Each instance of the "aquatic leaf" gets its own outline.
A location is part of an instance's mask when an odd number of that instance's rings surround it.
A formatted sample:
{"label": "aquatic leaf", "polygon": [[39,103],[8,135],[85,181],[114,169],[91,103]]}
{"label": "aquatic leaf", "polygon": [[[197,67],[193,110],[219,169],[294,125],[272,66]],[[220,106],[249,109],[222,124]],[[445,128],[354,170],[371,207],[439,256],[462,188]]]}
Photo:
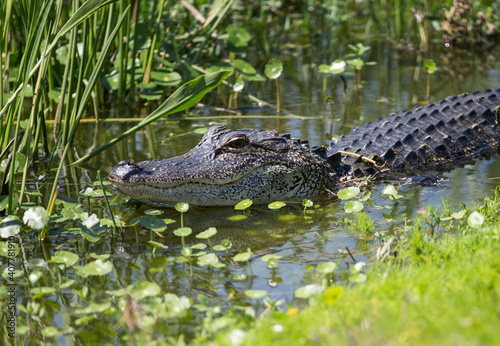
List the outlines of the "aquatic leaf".
{"label": "aquatic leaf", "polygon": [[268,255],[264,255],[261,259],[262,261],[267,262],[272,259],[277,259],[277,260],[282,258],[283,256],[271,254],[266,254]]}
{"label": "aquatic leaf", "polygon": [[56,292],[56,289],[53,287],[36,287],[31,289],[31,294],[33,295],[33,299],[37,299],[46,294],[49,295],[51,295]]}
{"label": "aquatic leaf", "polygon": [[387,196],[395,200],[402,198],[403,198],[403,196],[398,194],[398,192],[396,188],[391,184],[387,184],[382,191],[382,194]]}
{"label": "aquatic leaf", "polygon": [[110,273],[112,269],[112,263],[108,261],[103,262],[102,260],[98,259],[85,265],[82,269],[82,273],[87,276],[94,275],[102,276]]}
{"label": "aquatic leaf", "polygon": [[29,280],[32,285],[33,285],[43,276],[43,272],[39,270],[34,270],[32,271],[31,271],[28,277]]}
{"label": "aquatic leaf", "polygon": [[6,242],[0,242],[0,257],[9,257],[13,254],[11,253],[14,252],[14,256],[18,256],[20,252],[20,248],[18,243]]}
{"label": "aquatic leaf", "polygon": [[163,220],[154,216],[146,215],[140,219],[140,224],[144,227],[156,232],[162,232],[166,230],[167,226]]}
{"label": "aquatic leaf", "polygon": [[49,212],[42,207],[34,207],[36,208],[31,208],[26,211],[23,217],[24,223],[28,225],[31,229],[39,231],[43,229],[48,224],[50,217]]}
{"label": "aquatic leaf", "polygon": [[316,271],[317,269],[317,272],[325,274],[329,274],[334,272],[337,266],[337,263],[333,262],[325,262],[318,265]]}
{"label": "aquatic leaf", "polygon": [[76,310],[75,313],[80,314],[91,314],[102,313],[106,311],[112,307],[112,303],[111,301],[107,301],[107,302],[101,304],[97,303],[91,303],[87,306],[83,308],[79,309]]}
{"label": "aquatic leaf", "polygon": [[251,256],[252,253],[250,252],[243,252],[245,253],[240,253],[236,255],[233,257],[233,261],[238,262],[245,262],[249,260]]}
{"label": "aquatic leaf", "polygon": [[273,202],[268,205],[268,208],[271,209],[280,209],[285,206],[286,206],[286,203],[279,201],[275,201],[277,202]]}
{"label": "aquatic leaf", "polygon": [[360,189],[357,187],[349,187],[338,191],[337,197],[343,200],[350,199],[356,196],[360,193]]}
{"label": "aquatic leaf", "polygon": [[83,225],[81,225],[80,229],[80,233],[87,241],[92,242],[96,242],[100,240],[100,237],[98,231],[97,233],[97,228],[94,228],[90,229],[86,227]]}
{"label": "aquatic leaf", "polygon": [[111,255],[107,253],[100,254],[93,252],[92,252],[88,254],[90,255],[89,256],[95,259],[99,259],[104,260],[108,259]]}
{"label": "aquatic leaf", "polygon": [[215,72],[224,71],[231,71],[231,73],[234,69],[234,66],[228,62],[220,61],[216,63],[207,68],[207,71],[211,73]]}
{"label": "aquatic leaf", "polygon": [[451,217],[455,219],[461,219],[464,215],[465,217],[466,211],[465,209],[462,210],[458,212],[455,212],[451,214]]}
{"label": "aquatic leaf", "polygon": [[227,45],[229,51],[238,54],[243,54],[247,52],[248,44],[251,38],[250,34],[244,27],[235,25],[229,25],[226,29],[229,35],[228,36]]}
{"label": "aquatic leaf", "polygon": [[428,73],[431,74],[433,74],[434,73],[436,69],[436,65],[434,61],[430,59],[426,59],[423,64],[424,68],[426,68]]}
{"label": "aquatic leaf", "polygon": [[364,207],[362,203],[358,201],[354,201],[350,200],[351,201],[347,201],[344,207],[345,212],[348,213],[354,213],[362,211]]}
{"label": "aquatic leaf", "polygon": [[214,254],[212,253],[208,253],[198,258],[198,265],[202,266],[209,265],[213,265],[218,263],[219,261],[218,257]]}
{"label": "aquatic leaf", "polygon": [[158,242],[154,241],[148,241],[148,244],[152,245],[154,248],[159,247],[165,249],[169,248],[168,247],[168,246]]}
{"label": "aquatic leaf", "polygon": [[207,245],[202,243],[198,243],[200,244],[196,244],[190,247],[192,248],[190,249],[203,250],[207,248]]}
{"label": "aquatic leaf", "polygon": [[345,61],[341,60],[336,60],[331,63],[331,65],[325,65],[323,64],[319,66],[318,71],[319,73],[324,74],[335,75],[343,73],[345,71],[346,63]]}
{"label": "aquatic leaf", "polygon": [[200,128],[196,128],[193,132],[196,134],[204,135],[208,130],[207,128],[203,127],[198,127]]}
{"label": "aquatic leaf", "polygon": [[157,296],[161,293],[161,289],[159,285],[155,282],[143,281],[138,281],[133,284],[127,287],[128,294],[134,298],[138,300],[147,297],[152,297]]}
{"label": "aquatic leaf", "polygon": [[250,65],[249,63],[243,60],[239,59],[235,59],[233,63],[236,70],[246,79],[250,81],[265,81],[265,78],[256,72],[255,68]]}
{"label": "aquatic leaf", "polygon": [[245,290],[245,295],[250,298],[257,299],[265,297],[268,294],[267,291],[263,290]]}
{"label": "aquatic leaf", "polygon": [[175,86],[179,84],[182,80],[182,78],[180,74],[176,72],[171,72],[169,69],[165,68],[156,68],[158,69],[154,69],[151,73],[151,79],[155,81],[158,85],[165,86]]}
{"label": "aquatic leaf", "polygon": [[236,204],[234,208],[236,210],[243,210],[249,208],[253,203],[253,201],[249,199],[245,199]]}
{"label": "aquatic leaf", "polygon": [[156,215],[160,215],[163,213],[160,210],[156,209],[149,209],[145,211],[144,210],[144,214],[153,216]]}
{"label": "aquatic leaf", "polygon": [[354,58],[356,59],[346,60],[347,64],[351,65],[354,69],[359,70],[363,67],[364,63],[365,64],[363,60],[358,58]]}
{"label": "aquatic leaf", "polygon": [[213,236],[217,233],[217,231],[215,227],[211,227],[206,230],[196,235],[196,238],[201,239],[207,239]]}
{"label": "aquatic leaf", "polygon": [[265,66],[265,75],[270,79],[275,79],[279,78],[283,70],[283,66],[280,60],[275,59],[268,62]]}
{"label": "aquatic leaf", "polygon": [[79,260],[79,256],[76,254],[69,252],[61,250],[60,251],[56,251],[52,256],[50,262],[55,263],[60,263],[64,264],[68,267],[72,266]]}
{"label": "aquatic leaf", "polygon": [[[8,208],[8,204],[9,196],[7,195],[2,195],[4,196],[0,196],[0,211],[6,210]],[[13,210],[19,206],[19,201],[18,203],[17,199],[13,199],[12,202],[12,207],[11,209]]]}
{"label": "aquatic leaf", "polygon": [[142,98],[149,101],[154,100],[158,100],[162,98],[163,96],[163,91],[158,87],[156,83],[152,82],[148,83],[141,83],[136,86],[141,89],[138,94],[140,98]]}
{"label": "aquatic leaf", "polygon": [[3,218],[1,222],[0,223],[0,237],[5,238],[5,239],[15,235],[19,234],[21,226],[21,222],[17,216],[8,216],[4,218]]}
{"label": "aquatic leaf", "polygon": [[297,298],[301,298],[306,299],[318,294],[324,291],[324,287],[320,285],[316,284],[311,284],[299,288],[294,292],[294,296]]}
{"label": "aquatic leaf", "polygon": [[245,85],[245,84],[244,80],[240,77],[236,77],[230,84],[233,92],[239,92],[243,90]]}
{"label": "aquatic leaf", "polygon": [[181,237],[185,237],[190,235],[192,233],[192,229],[188,227],[181,227],[183,228],[179,228],[173,231],[174,235]]}
{"label": "aquatic leaf", "polygon": [[175,208],[177,211],[182,213],[183,212],[187,212],[189,209],[189,204],[187,203],[177,203],[175,206]]}
{"label": "aquatic leaf", "polygon": [[472,213],[471,213],[468,218],[468,224],[469,226],[474,228],[476,227],[480,227],[484,222],[484,216],[478,212],[476,211]]}
{"label": "aquatic leaf", "polygon": [[302,202],[302,205],[305,207],[312,207],[314,205],[312,201],[308,199],[304,199]]}

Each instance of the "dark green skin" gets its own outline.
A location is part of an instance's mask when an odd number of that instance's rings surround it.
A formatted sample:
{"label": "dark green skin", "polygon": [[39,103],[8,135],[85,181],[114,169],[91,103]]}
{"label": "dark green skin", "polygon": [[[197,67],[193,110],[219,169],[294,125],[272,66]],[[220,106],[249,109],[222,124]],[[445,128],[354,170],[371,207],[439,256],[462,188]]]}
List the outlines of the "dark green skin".
{"label": "dark green skin", "polygon": [[122,161],[109,173],[109,178],[118,191],[146,204],[163,207],[183,201],[196,206],[215,206],[234,205],[244,199],[251,199],[255,203],[265,203],[280,200],[300,199],[331,195],[339,183],[345,183],[368,176],[381,177],[408,175],[450,168],[476,158],[498,152],[500,138],[500,89],[451,97],[436,103],[391,115],[353,130],[328,147],[309,147],[306,140],[290,139],[289,134],[281,135],[275,132],[254,129],[230,130],[222,126],[211,127],[196,147],[186,154],[169,159],[139,162]]}

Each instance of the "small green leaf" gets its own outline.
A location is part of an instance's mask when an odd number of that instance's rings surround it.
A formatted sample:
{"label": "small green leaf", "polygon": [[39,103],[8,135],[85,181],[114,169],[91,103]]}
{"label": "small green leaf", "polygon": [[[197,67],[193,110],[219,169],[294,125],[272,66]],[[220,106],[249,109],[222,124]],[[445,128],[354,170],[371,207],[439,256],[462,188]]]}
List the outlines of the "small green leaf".
{"label": "small green leaf", "polygon": [[245,199],[235,205],[234,209],[237,210],[243,210],[248,208],[253,204],[252,200],[248,199]]}
{"label": "small green leaf", "polygon": [[147,297],[151,297],[158,296],[161,292],[161,288],[157,283],[148,281],[139,281],[127,287],[128,294],[134,298],[138,300]]}
{"label": "small green leaf", "polygon": [[203,255],[198,258],[198,265],[202,266],[209,265],[213,265],[218,263],[219,261],[218,257],[214,254],[213,253],[210,253]]}
{"label": "small green leaf", "polygon": [[305,207],[312,207],[314,205],[312,201],[308,199],[304,199],[302,202],[302,205]]}
{"label": "small green leaf", "polygon": [[82,269],[83,274],[87,276],[94,275],[101,276],[106,275],[110,273],[112,269],[112,263],[108,261],[103,261],[99,259],[96,260],[85,265]]}
{"label": "small green leaf", "polygon": [[167,226],[163,220],[154,216],[146,215],[140,219],[140,224],[144,227],[156,232],[162,232],[166,230]]}
{"label": "small green leaf", "polygon": [[185,237],[190,235],[192,233],[192,229],[188,227],[181,227],[183,228],[179,228],[173,231],[174,235],[181,237]]}
{"label": "small green leaf", "polygon": [[333,262],[325,262],[323,263],[322,263],[317,266],[317,270],[319,273],[328,274],[333,273],[335,270],[337,266],[337,263]]}
{"label": "small green leaf", "polygon": [[463,218],[464,215],[465,217],[466,211],[465,209],[462,210],[458,212],[455,212],[451,214],[451,217],[455,219],[459,219]]}
{"label": "small green leaf", "polygon": [[267,291],[263,290],[245,290],[245,295],[250,298],[257,299],[265,297],[268,294]]}
{"label": "small green leaf", "polygon": [[210,228],[196,235],[196,238],[201,239],[207,239],[213,236],[217,233],[217,231],[215,227],[210,227]]}
{"label": "small green leaf", "polygon": [[335,75],[343,73],[345,71],[346,63],[345,61],[341,60],[336,60],[331,63],[331,65],[323,65],[325,64],[320,65],[318,69],[319,73],[324,74],[331,75]]}
{"label": "small green leaf", "polygon": [[338,198],[342,199],[343,200],[350,199],[356,196],[360,193],[360,189],[357,187],[347,187],[349,188],[342,189],[339,191],[338,192]]}
{"label": "small green leaf", "polygon": [[268,205],[268,208],[271,209],[280,209],[285,206],[286,206],[286,203],[279,201],[275,201],[277,202],[273,202]]}
{"label": "small green leaf", "polygon": [[70,252],[64,251],[60,250],[62,251],[56,251],[53,256],[52,254],[51,261],[51,262],[56,263],[60,263],[64,264],[69,267],[74,265],[79,259],[79,255]]}
{"label": "small green leaf", "polygon": [[358,201],[354,201],[350,200],[351,201],[347,201],[344,207],[345,212],[348,213],[354,213],[362,211],[364,207],[362,203]]}
{"label": "small green leaf", "polygon": [[249,260],[251,256],[252,253],[250,252],[243,252],[245,253],[240,253],[236,255],[233,257],[233,261],[238,262],[245,262]]}
{"label": "small green leaf", "polygon": [[306,299],[318,294],[324,291],[324,287],[320,285],[316,284],[311,284],[299,288],[294,292],[294,296],[298,298],[301,298]]}
{"label": "small green leaf", "polygon": [[391,184],[389,184],[385,186],[382,192],[382,194],[387,196],[395,200],[402,198],[403,198],[403,196],[398,194],[398,192],[396,188]]}
{"label": "small green leaf", "polygon": [[428,70],[426,71],[430,74],[432,74],[434,73],[436,69],[436,65],[434,61],[430,59],[428,59],[424,61],[423,66]]}
{"label": "small green leaf", "polygon": [[283,66],[280,60],[275,59],[268,62],[265,67],[265,75],[270,79],[275,79],[279,78],[283,70]]}
{"label": "small green leaf", "polygon": [[187,203],[177,203],[175,206],[176,211],[183,213],[183,212],[187,212],[189,209],[189,204]]}

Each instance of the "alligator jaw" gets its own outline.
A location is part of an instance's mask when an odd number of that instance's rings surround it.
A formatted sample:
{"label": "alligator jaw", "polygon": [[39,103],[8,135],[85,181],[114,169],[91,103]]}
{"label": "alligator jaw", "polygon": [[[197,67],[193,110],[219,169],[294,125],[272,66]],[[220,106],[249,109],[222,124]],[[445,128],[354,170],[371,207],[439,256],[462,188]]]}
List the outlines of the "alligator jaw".
{"label": "alligator jaw", "polygon": [[[256,203],[267,202],[272,200],[287,199],[292,199],[298,195],[302,187],[303,178],[299,178],[296,173],[288,168],[282,163],[273,162],[254,167],[243,175],[232,179],[227,178],[220,181],[205,182],[197,181],[139,181],[138,176],[143,176],[144,172],[139,164],[127,161],[122,161],[111,171],[109,177],[116,189],[120,192],[140,202],[157,207],[170,207],[179,202],[186,202],[194,206],[232,206],[244,199],[250,199]],[[285,175],[289,176],[289,184],[281,182],[282,188],[276,180]],[[251,186],[253,189],[244,189],[245,186]],[[293,175],[296,179],[290,179]],[[302,182],[297,184],[293,182]]]}

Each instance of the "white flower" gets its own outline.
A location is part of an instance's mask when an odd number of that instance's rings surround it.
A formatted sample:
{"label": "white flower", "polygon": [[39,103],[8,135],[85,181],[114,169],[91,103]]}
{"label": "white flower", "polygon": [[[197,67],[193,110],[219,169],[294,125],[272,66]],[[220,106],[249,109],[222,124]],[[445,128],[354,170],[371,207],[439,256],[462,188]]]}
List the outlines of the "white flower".
{"label": "white flower", "polygon": [[0,237],[3,238],[8,238],[17,234],[20,232],[21,224],[19,218],[15,216],[8,216],[1,221],[0,226]]}
{"label": "white flower", "polygon": [[36,208],[31,208],[26,211],[23,218],[24,223],[28,225],[31,229],[36,230],[41,230],[48,224],[50,217],[49,212],[42,207],[34,207]]}
{"label": "white flower", "polygon": [[81,219],[84,226],[90,229],[98,225],[100,225],[100,221],[95,213],[89,216],[87,212],[81,214]]}
{"label": "white flower", "polygon": [[230,332],[229,337],[229,338],[231,345],[238,345],[242,344],[246,333],[243,330],[239,329],[234,329]]}
{"label": "white flower", "polygon": [[273,324],[272,330],[277,333],[279,333],[283,331],[284,329],[283,325],[279,324],[275,324],[274,326]]}

